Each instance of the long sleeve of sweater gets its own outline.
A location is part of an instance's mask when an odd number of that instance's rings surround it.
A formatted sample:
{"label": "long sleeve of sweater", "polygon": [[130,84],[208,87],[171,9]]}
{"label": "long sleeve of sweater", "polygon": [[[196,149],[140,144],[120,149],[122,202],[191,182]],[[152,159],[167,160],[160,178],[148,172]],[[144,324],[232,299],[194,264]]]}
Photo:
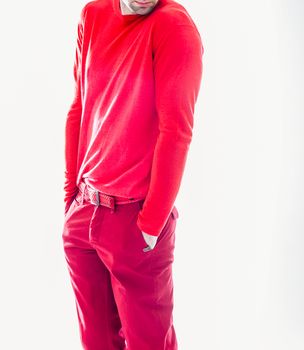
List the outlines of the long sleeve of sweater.
{"label": "long sleeve of sweater", "polygon": [[77,177],[77,159],[80,127],[82,111],[82,105],[81,86],[80,82],[81,78],[81,61],[83,37],[83,26],[85,7],[84,7],[81,12],[77,27],[77,35],[75,55],[73,69],[74,83],[75,81],[74,90],[74,97],[67,114],[65,125],[65,166],[64,193],[65,211],[67,211],[68,207],[78,190],[76,183]]}
{"label": "long sleeve of sweater", "polygon": [[158,236],[172,209],[181,184],[189,147],[192,137],[192,131],[194,123],[194,107],[198,96],[202,75],[202,58],[204,50],[202,45],[200,36],[194,26],[181,24],[183,25],[173,26],[171,30],[162,33],[160,37],[154,38],[157,43],[154,53],[154,66],[156,109],[159,123],[159,133],[154,151],[149,189],[142,209],[138,217],[137,224],[141,230],[152,235]]}

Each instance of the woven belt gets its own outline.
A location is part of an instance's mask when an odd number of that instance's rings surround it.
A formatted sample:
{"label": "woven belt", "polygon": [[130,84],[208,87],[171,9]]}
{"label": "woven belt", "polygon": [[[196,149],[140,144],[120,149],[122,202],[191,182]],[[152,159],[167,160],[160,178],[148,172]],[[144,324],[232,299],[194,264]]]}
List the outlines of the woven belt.
{"label": "woven belt", "polygon": [[81,203],[85,200],[87,200],[93,204],[98,206],[101,205],[111,208],[113,212],[115,209],[115,205],[118,204],[122,204],[131,203],[143,199],[141,198],[129,198],[117,196],[114,196],[103,193],[93,188],[88,185],[83,181],[81,181],[78,187],[79,191],[76,197],[78,199],[77,200],[81,199]]}

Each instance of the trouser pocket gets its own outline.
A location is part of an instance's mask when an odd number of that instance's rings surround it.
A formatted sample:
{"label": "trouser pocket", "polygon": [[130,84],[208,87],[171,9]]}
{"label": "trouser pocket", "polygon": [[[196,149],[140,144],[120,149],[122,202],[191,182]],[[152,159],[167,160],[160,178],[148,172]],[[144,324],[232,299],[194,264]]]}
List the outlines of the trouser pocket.
{"label": "trouser pocket", "polygon": [[[179,213],[177,209],[174,205],[163,228],[157,237],[157,239],[153,249],[144,249],[148,247],[148,243],[146,241],[142,232],[136,224],[139,233],[141,237],[140,238],[142,242],[142,249],[145,254],[146,254],[155,250],[162,249],[160,250],[166,249],[166,247],[171,244],[170,243],[169,241],[174,233],[175,235],[176,220],[179,216]],[[144,200],[140,200],[138,204],[139,204],[139,210],[141,210],[143,205]],[[149,234],[148,231],[147,234]]]}

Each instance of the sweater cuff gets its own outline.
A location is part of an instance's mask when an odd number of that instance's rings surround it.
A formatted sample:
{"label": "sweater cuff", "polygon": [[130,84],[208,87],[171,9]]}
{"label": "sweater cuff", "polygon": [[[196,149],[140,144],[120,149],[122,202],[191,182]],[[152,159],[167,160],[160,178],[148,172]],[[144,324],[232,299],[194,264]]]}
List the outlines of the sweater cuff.
{"label": "sweater cuff", "polygon": [[143,211],[143,210],[140,211],[138,215],[137,221],[136,223],[140,230],[150,235],[158,237],[162,231],[168,220],[170,215],[172,215],[175,219],[179,217],[179,214],[175,206],[175,204],[170,212],[161,218],[162,219],[158,218],[158,220],[154,220],[150,221],[147,219],[142,215]]}
{"label": "sweater cuff", "polygon": [[79,190],[77,185],[76,182],[76,175],[67,175],[67,172],[65,172],[64,188],[64,202],[67,204],[75,195]]}

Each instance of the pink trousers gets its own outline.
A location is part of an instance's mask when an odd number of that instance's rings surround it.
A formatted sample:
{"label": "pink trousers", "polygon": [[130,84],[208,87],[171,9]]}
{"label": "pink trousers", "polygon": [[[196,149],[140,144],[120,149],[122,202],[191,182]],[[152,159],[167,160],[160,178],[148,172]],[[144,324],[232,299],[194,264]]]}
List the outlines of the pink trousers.
{"label": "pink trousers", "polygon": [[153,250],[142,251],[147,245],[136,223],[138,213],[142,206],[144,200],[123,204],[117,204],[114,211],[103,205],[95,205],[88,201],[84,201],[77,195],[65,216],[62,237],[65,257],[75,298],[81,342],[84,350],[177,350],[178,346],[173,321],[173,289],[172,264],[174,260],[175,230],[178,213],[175,205],[158,239]]}

